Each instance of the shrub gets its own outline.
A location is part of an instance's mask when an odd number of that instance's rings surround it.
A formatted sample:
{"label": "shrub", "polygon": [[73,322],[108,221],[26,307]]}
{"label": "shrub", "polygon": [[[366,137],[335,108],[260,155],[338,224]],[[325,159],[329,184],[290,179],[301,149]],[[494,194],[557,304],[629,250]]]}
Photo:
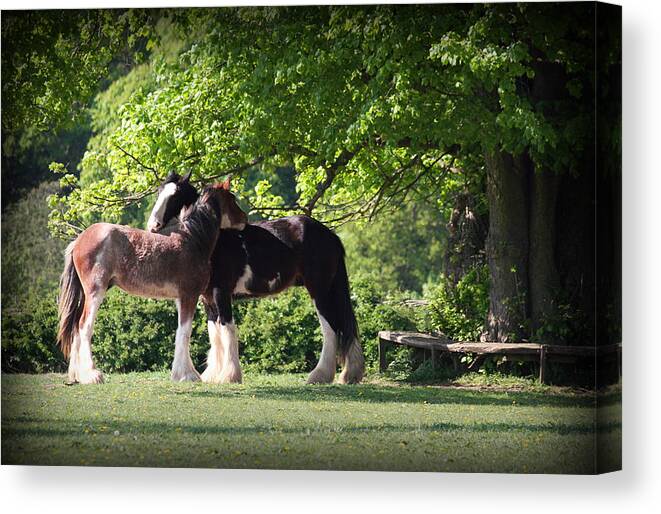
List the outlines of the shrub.
{"label": "shrub", "polygon": [[425,289],[425,297],[430,301],[425,322],[426,330],[441,332],[452,339],[464,341],[473,341],[478,340],[486,318],[489,304],[489,276],[486,266],[477,266],[468,271],[453,287],[444,276],[438,284],[427,285]]}
{"label": "shrub", "polygon": [[[113,372],[156,370],[166,370],[170,368],[174,354],[175,336],[177,325],[177,312],[173,301],[155,300],[132,296],[116,289],[109,291],[99,311],[93,337],[93,351],[98,367],[104,371]],[[200,366],[204,361],[208,347],[208,339],[206,325],[206,316],[201,308],[198,308],[193,324],[191,340],[191,354],[194,363]]]}
{"label": "shrub", "polygon": [[[322,345],[322,338],[315,309],[306,291],[301,288],[295,288],[276,297],[246,302],[239,306],[239,336],[243,363],[250,368],[260,371],[298,372],[309,371],[316,365]],[[368,368],[374,368],[378,362],[378,331],[387,329],[394,330],[414,330],[415,326],[411,309],[398,304],[403,294],[384,294],[376,285],[372,278],[364,276],[353,280],[351,284],[352,298]]]}
{"label": "shrub", "polygon": [[[241,360],[248,369],[266,372],[308,372],[316,365],[322,345],[322,337],[316,312],[309,296],[303,287],[293,289],[272,298],[236,302],[234,308],[239,335]],[[111,289],[102,304],[95,325],[93,340],[93,354],[98,368],[106,372],[119,372],[169,369],[173,360],[177,315],[174,302],[153,300],[129,295],[117,289]],[[18,308],[3,310],[2,367],[4,371],[27,372],[64,371],[66,364],[56,344],[57,324],[57,292],[54,288],[46,295],[33,296]],[[352,296],[368,368],[374,368],[378,361],[378,330],[415,330],[413,310],[400,304],[405,293],[383,293],[372,277],[362,276],[352,282]],[[203,367],[209,345],[204,309],[199,305],[194,321],[191,342],[191,356],[199,370]],[[409,355],[404,349],[397,349],[396,354]]]}
{"label": "shrub", "polygon": [[1,238],[2,274],[2,300],[3,310],[10,307],[12,311],[26,307],[26,303],[39,302],[39,295],[49,294],[58,282],[59,276],[62,271],[65,242],[51,237],[46,223],[49,211],[46,201],[47,196],[59,190],[57,182],[48,182],[35,188],[21,200],[7,206],[2,216]]}
{"label": "shrub", "polygon": [[[131,296],[117,290],[110,290],[107,295],[98,314],[93,337],[93,352],[97,366],[104,371],[135,371],[168,369],[172,361],[177,320],[176,309],[172,301],[157,301]],[[47,295],[32,296],[16,307],[3,309],[2,322],[2,370],[10,372],[32,372],[65,371],[66,363],[56,343],[58,325],[57,308],[57,290],[52,290]],[[191,353],[195,363],[202,364],[208,348],[208,338],[206,328],[206,316],[198,311],[194,322],[191,343]]]}
{"label": "shrub", "polygon": [[315,309],[309,296],[303,288],[294,288],[275,297],[240,302],[236,308],[242,359],[249,369],[270,372],[301,372],[311,370],[314,366],[322,345],[322,338]]}
{"label": "shrub", "polygon": [[64,358],[55,344],[58,325],[56,295],[52,290],[50,294],[34,295],[11,308],[3,307],[2,318],[2,370],[13,372],[34,372],[61,371],[66,369]]}
{"label": "shrub", "polygon": [[[409,296],[403,292],[392,292],[384,293],[379,287],[376,280],[372,277],[366,275],[357,277],[351,282],[352,294],[367,365],[368,369],[375,370],[378,365],[378,332],[382,330],[408,331],[416,329],[415,312],[409,307],[404,306],[401,302]],[[395,350],[395,358],[408,359],[409,352],[407,348],[400,347]]]}

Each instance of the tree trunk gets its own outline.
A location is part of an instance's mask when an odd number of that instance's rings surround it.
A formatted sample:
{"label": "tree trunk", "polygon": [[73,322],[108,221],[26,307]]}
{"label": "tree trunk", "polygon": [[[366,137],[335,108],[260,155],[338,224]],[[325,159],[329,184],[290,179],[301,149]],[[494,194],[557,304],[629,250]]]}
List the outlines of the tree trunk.
{"label": "tree trunk", "polygon": [[527,189],[528,191],[528,174],[511,155],[497,152],[485,156],[488,180],[487,185],[487,193],[489,208],[489,233],[486,246],[491,279],[490,292],[490,303],[486,331],[483,337],[487,340],[504,342],[520,340],[525,337],[528,314],[528,240],[529,234]]}
{"label": "tree trunk", "polygon": [[[547,343],[559,342],[558,335],[549,324],[557,319],[557,297],[560,281],[556,265],[555,243],[556,239],[556,210],[559,182],[557,173],[547,168],[536,168],[530,159],[526,159],[530,175],[529,234],[530,253],[529,258],[529,292],[531,333],[536,341]],[[568,99],[566,85],[567,77],[562,66],[553,62],[538,61],[534,64],[535,76],[532,86],[532,99],[546,115],[552,118],[557,115],[551,106],[554,102]]]}
{"label": "tree trunk", "polygon": [[487,215],[479,215],[474,207],[474,200],[469,192],[465,191],[455,197],[453,210],[447,225],[448,234],[447,245],[444,260],[444,273],[454,287],[470,269],[484,262],[484,253],[488,219]]}
{"label": "tree trunk", "polygon": [[557,318],[557,294],[560,283],[555,261],[556,209],[558,186],[558,175],[551,170],[530,170],[530,215],[529,238],[530,251],[529,256],[529,284],[531,327],[536,341],[546,343],[559,342],[556,334],[545,328],[549,322]]}

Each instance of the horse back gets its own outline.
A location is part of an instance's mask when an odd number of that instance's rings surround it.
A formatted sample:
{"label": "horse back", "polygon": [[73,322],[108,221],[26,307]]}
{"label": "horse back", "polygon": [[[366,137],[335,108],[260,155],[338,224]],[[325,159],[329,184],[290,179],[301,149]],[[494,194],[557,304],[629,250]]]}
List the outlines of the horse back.
{"label": "horse back", "polygon": [[277,293],[293,285],[304,285],[306,276],[319,271],[334,274],[338,261],[343,255],[342,243],[332,231],[319,222],[309,217],[301,215],[247,224],[243,230],[221,230],[219,238],[212,257],[212,276],[210,285],[232,293],[236,296],[264,296]]}
{"label": "horse back", "polygon": [[91,226],[82,233],[76,241],[74,249],[74,261],[79,272],[106,287],[116,285],[127,292],[143,296],[161,298],[176,298],[182,294],[200,292],[206,287],[209,275],[209,266],[208,255],[202,255],[193,247],[185,243],[185,239],[178,233],[172,233],[167,236],[125,226],[105,223],[99,223]]}

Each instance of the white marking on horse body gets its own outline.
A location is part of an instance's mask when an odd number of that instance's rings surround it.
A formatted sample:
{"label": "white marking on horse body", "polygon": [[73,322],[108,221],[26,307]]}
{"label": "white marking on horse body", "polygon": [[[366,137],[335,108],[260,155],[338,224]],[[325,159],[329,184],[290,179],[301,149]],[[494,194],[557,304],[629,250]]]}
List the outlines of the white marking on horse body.
{"label": "white marking on horse body", "polygon": [[223,229],[234,228],[231,221],[229,217],[226,213],[223,213],[221,217],[221,221],[220,228]]}
{"label": "white marking on horse body", "polygon": [[147,226],[148,231],[154,232],[163,226],[163,218],[167,204],[168,199],[176,193],[177,189],[177,183],[169,182],[164,187],[155,204],[150,216]]}
{"label": "white marking on horse body", "polygon": [[247,287],[248,282],[252,280],[253,274],[250,265],[246,264],[244,271],[240,278],[238,279],[233,291],[234,294],[251,294]]}
{"label": "white marking on horse body", "polygon": [[271,280],[268,281],[268,285],[270,290],[272,291],[274,290],[276,285],[279,283],[280,279],[280,274],[279,271],[276,275],[276,277]]}

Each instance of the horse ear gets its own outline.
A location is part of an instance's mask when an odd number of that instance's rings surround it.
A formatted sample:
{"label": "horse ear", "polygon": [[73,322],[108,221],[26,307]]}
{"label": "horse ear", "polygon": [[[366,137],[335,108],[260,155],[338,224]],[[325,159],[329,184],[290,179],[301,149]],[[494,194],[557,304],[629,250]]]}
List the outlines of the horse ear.
{"label": "horse ear", "polygon": [[226,177],[228,178],[223,182],[221,183],[221,187],[226,190],[229,191],[230,189],[230,177]]}
{"label": "horse ear", "polygon": [[188,183],[190,179],[192,174],[192,170],[185,175],[183,177],[180,182],[183,183]]}

